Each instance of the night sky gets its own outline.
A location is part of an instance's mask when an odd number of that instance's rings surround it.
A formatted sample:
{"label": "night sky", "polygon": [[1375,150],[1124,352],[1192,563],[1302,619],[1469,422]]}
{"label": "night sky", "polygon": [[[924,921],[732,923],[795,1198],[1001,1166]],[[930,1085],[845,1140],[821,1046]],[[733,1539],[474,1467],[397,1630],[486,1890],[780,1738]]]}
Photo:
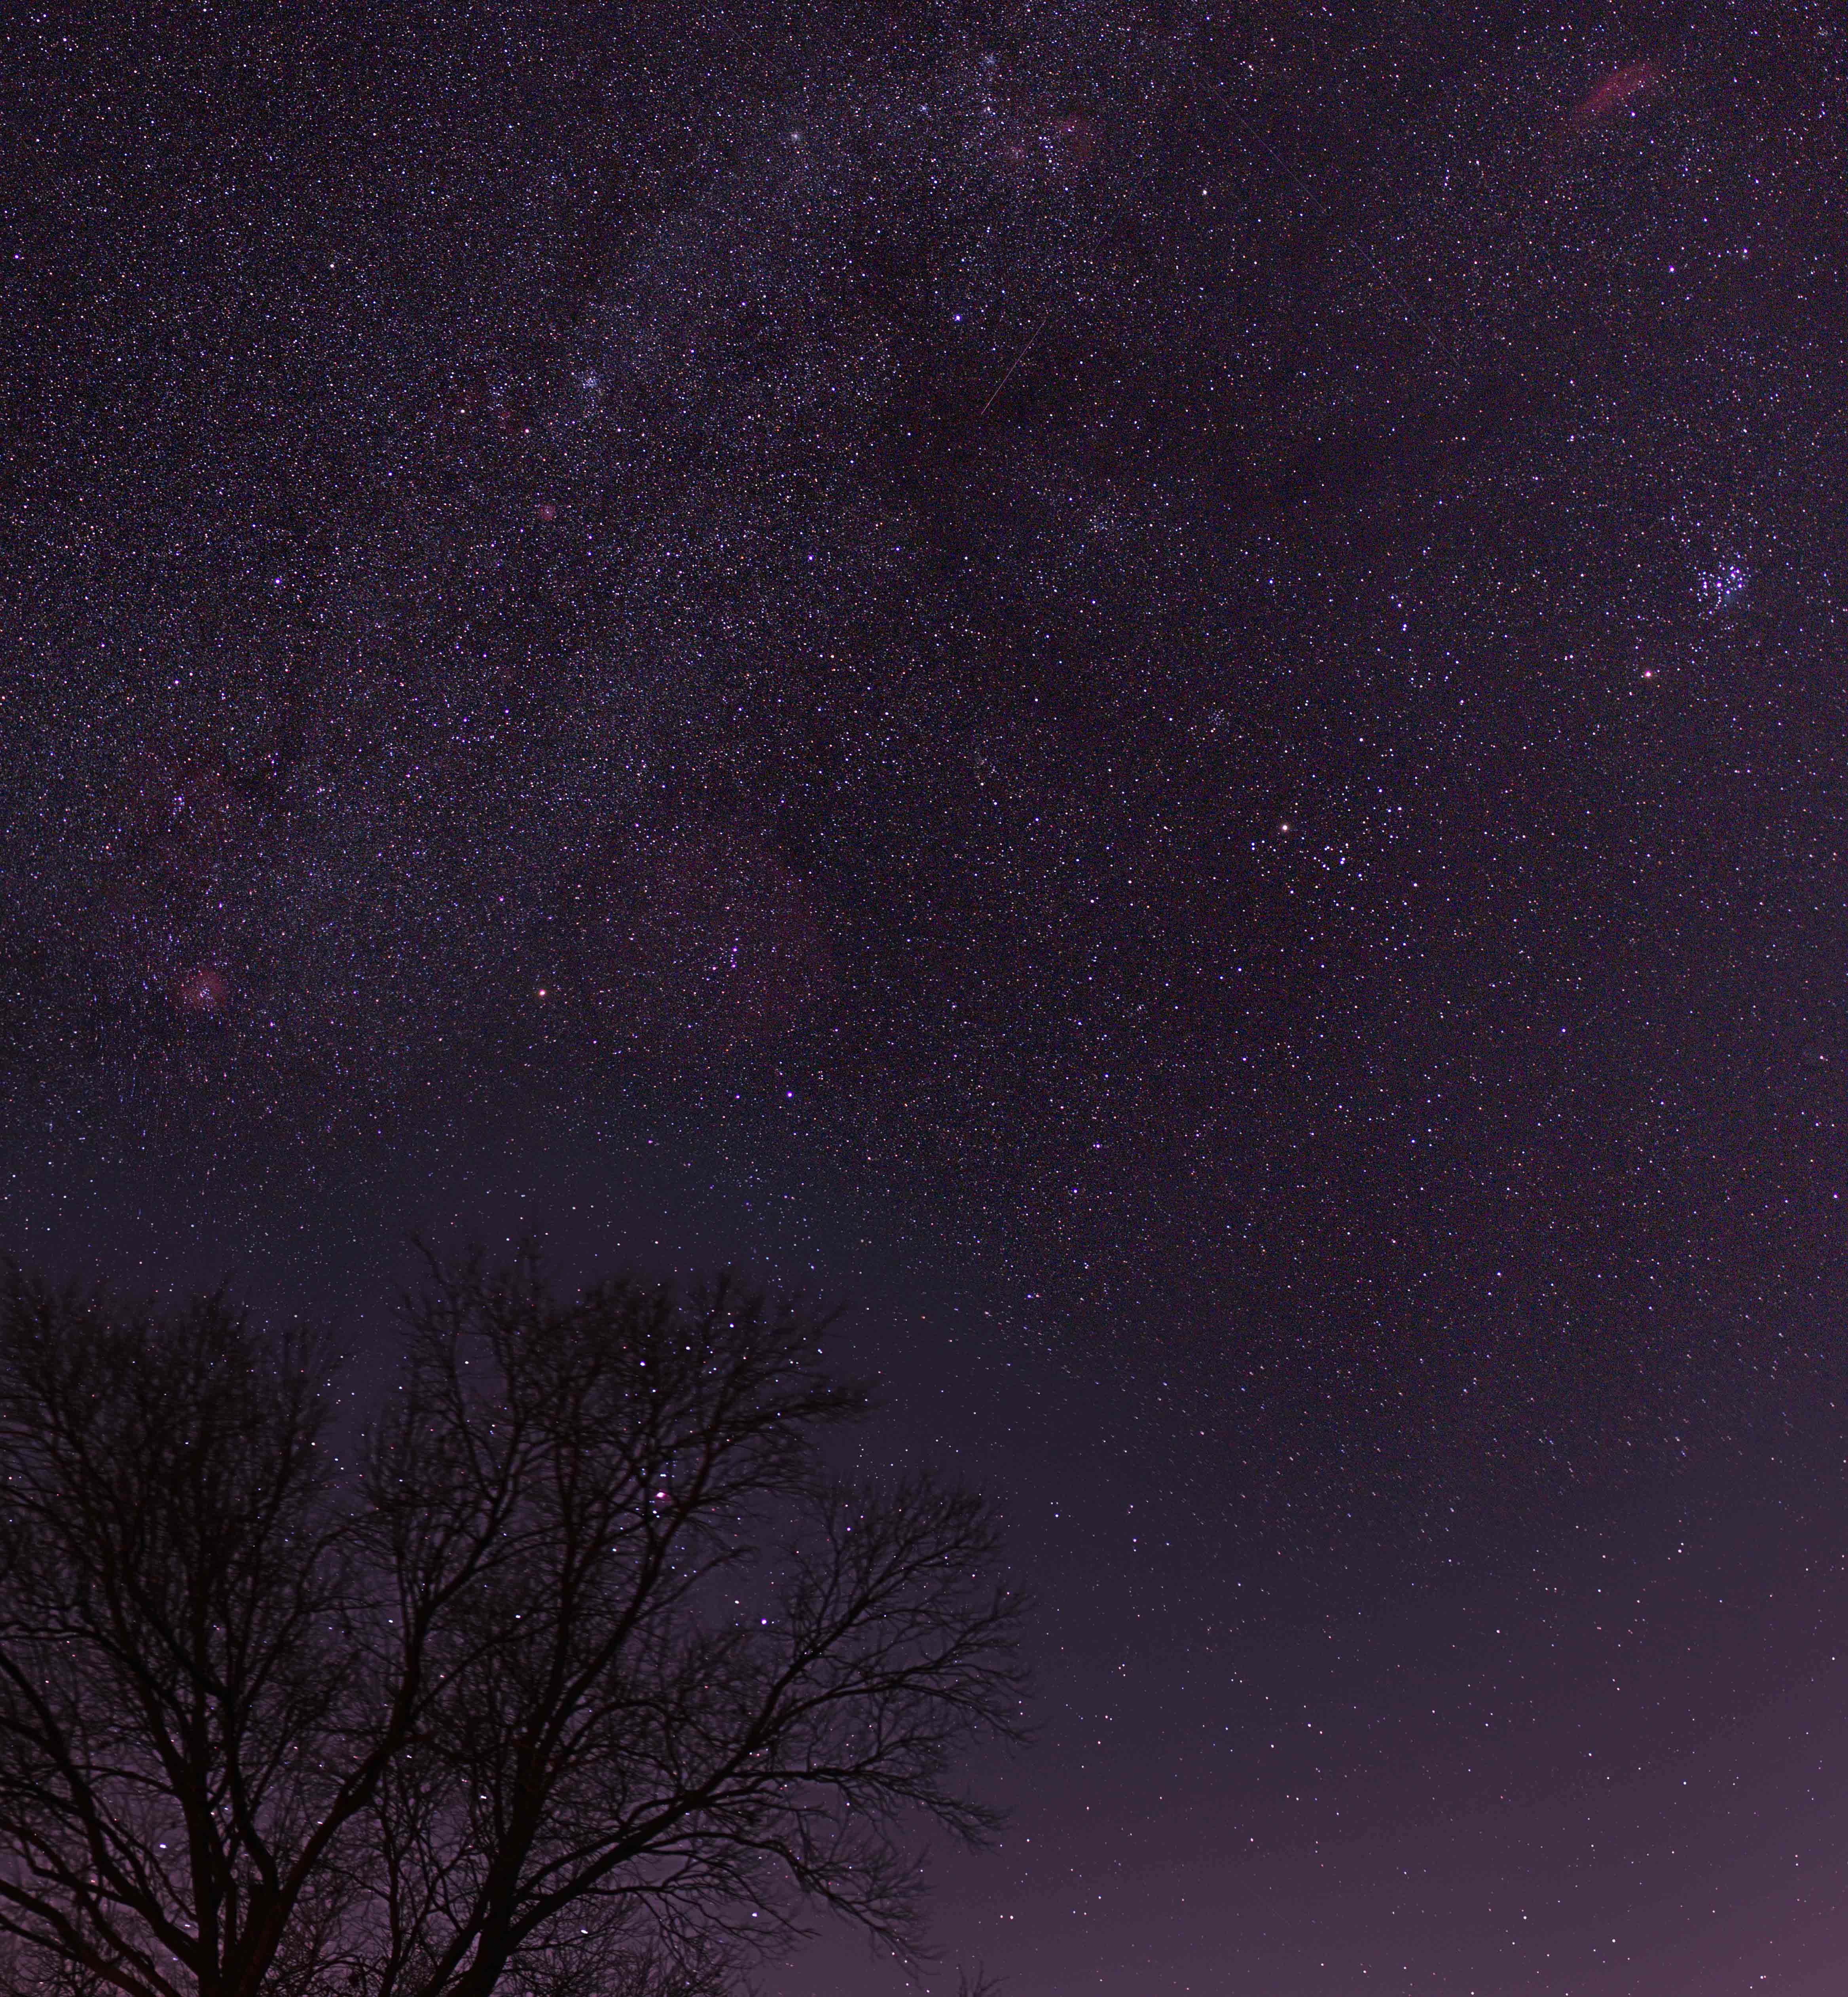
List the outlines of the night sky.
{"label": "night sky", "polygon": [[[163,1284],[231,1274],[265,1306],[337,1315],[365,1349],[410,1231],[545,1232],[564,1267],[747,1265],[853,1299],[843,1354],[888,1381],[865,1467],[947,1461],[995,1495],[1036,1612],[1041,1742],[983,1778],[1015,1815],[999,1852],[939,1868],[946,1963],[985,1961],[1014,1996],[1822,1997],[1848,1978],[1848,27],[1832,5],[1409,5],[1098,0],[327,5],[19,10],[4,31],[0,626],[0,1247],[52,1265]],[[896,1976],[832,1944],[766,1978],[779,1997],[891,1992]]]}

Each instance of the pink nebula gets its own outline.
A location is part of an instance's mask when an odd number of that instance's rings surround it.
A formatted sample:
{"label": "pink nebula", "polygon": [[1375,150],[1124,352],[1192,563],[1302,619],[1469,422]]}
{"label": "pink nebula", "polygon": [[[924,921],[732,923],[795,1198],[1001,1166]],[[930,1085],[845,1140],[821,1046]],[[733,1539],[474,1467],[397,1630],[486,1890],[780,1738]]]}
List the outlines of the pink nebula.
{"label": "pink nebula", "polygon": [[1567,122],[1574,132],[1587,130],[1659,83],[1662,73],[1654,60],[1645,57],[1622,66],[1600,82],[1577,107]]}
{"label": "pink nebula", "polygon": [[227,981],[221,972],[211,967],[200,967],[188,971],[175,981],[172,988],[173,1001],[182,1012],[202,1019],[215,1019],[222,1016],[230,997]]}

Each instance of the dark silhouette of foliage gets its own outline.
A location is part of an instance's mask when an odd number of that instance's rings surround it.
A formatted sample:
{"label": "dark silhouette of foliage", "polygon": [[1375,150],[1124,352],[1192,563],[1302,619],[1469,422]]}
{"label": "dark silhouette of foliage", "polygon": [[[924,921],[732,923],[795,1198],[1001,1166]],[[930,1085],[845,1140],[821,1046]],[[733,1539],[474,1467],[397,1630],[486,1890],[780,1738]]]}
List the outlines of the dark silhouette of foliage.
{"label": "dark silhouette of foliage", "polygon": [[404,1363],[357,1453],[335,1447],[336,1354],[314,1336],[265,1333],[222,1293],[170,1310],[12,1274],[0,1353],[0,1987],[34,1997],[486,1996],[505,1979],[525,1997],[707,1997],[831,1909],[902,1955],[920,1950],[919,1877],[906,1835],[922,1824],[979,1845],[996,1820],[954,1780],[955,1762],[974,1740],[1021,1737],[1017,1600],[998,1583],[995,1532],[979,1499],[922,1476],[867,1492],[829,1477],[819,1445],[867,1409],[866,1392],[826,1371],[815,1342],[827,1319],[802,1298],[722,1279],[701,1294],[621,1277],[564,1298],[530,1253],[502,1266],[435,1261],[402,1302]]}

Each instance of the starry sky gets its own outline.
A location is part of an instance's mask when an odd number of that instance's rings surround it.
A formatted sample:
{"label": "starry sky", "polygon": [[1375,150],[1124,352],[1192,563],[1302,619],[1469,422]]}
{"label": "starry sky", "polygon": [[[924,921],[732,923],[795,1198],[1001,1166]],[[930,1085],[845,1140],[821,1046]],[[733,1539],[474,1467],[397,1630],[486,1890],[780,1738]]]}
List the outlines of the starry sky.
{"label": "starry sky", "polygon": [[[1041,1744],[987,1778],[1015,1813],[999,1852],[940,1868],[946,1961],[987,1963],[1013,1995],[1700,1997],[1837,1991],[1848,1954],[1844,1533],[1848,1070],[1848,232],[1843,229],[1848,26],[1827,4],[1309,5],[1295,0],[737,0],[201,5],[162,13],[81,5],[19,13],[4,35],[4,550],[0,593],[0,1246],[147,1282],[233,1274],[255,1299],[371,1326],[410,1230],[543,1229],[565,1265],[746,1264],[855,1299],[846,1345],[889,1383],[866,1463],[948,1459],[996,1495],[1036,1610]],[[832,1942],[768,1977],[782,1997],[896,1991],[891,1974]]]}

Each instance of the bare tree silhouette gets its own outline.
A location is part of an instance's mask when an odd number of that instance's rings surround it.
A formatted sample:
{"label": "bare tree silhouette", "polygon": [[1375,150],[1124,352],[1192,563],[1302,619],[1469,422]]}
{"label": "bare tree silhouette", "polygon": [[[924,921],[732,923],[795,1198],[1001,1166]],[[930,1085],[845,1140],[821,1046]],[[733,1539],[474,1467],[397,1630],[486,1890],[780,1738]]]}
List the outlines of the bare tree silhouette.
{"label": "bare tree silhouette", "polygon": [[954,1778],[961,1751],[982,1737],[1022,1738],[1017,1599],[999,1583],[993,1520],[977,1496],[922,1476],[862,1490],[826,1473],[821,1440],[867,1410],[866,1392],[828,1373],[815,1341],[828,1319],[802,1298],[722,1279],[697,1294],[620,1276],[566,1298],[529,1253],[503,1265],[433,1261],[402,1301],[405,1361],[357,1460],[334,1450],[336,1354],[322,1338],[265,1333],[222,1293],[171,1310],[12,1274],[0,1350],[0,1987],[24,1997],[485,1996],[509,1976],[523,1997],[709,1997],[831,1909],[904,1957],[922,1950],[920,1873],[906,1838],[922,1824],[979,1846],[997,1821]]}

